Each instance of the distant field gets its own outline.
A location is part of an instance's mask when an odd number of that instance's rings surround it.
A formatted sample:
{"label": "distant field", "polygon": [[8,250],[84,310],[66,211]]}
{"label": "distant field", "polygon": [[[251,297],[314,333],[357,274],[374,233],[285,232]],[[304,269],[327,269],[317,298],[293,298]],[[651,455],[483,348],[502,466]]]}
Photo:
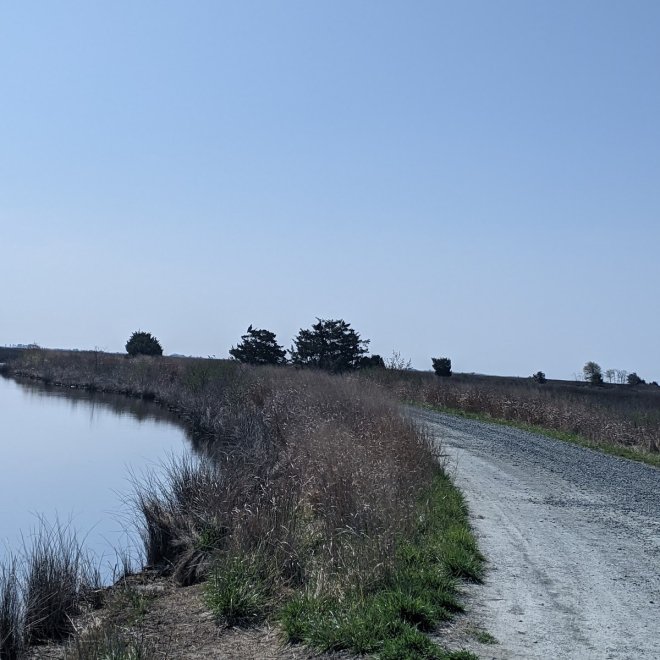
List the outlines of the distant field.
{"label": "distant field", "polygon": [[606,450],[660,464],[660,387],[653,385],[632,386],[607,384],[595,386],[579,382],[553,380],[540,384],[531,379],[464,374],[456,374],[448,378],[439,378],[433,374],[410,371],[374,370],[367,375],[396,394],[399,399],[425,405],[550,430],[568,439],[594,445]]}

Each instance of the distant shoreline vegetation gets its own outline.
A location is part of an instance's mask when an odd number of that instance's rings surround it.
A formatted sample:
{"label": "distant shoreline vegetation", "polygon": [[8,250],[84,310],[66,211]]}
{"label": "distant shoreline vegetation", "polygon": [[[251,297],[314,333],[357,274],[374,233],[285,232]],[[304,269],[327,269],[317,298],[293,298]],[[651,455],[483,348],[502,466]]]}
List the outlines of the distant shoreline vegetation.
{"label": "distant shoreline vegetation", "polygon": [[429,373],[409,371],[376,370],[364,374],[397,396],[398,400],[424,405],[443,410],[477,416],[484,420],[501,421],[532,427],[537,431],[548,431],[556,437],[582,444],[611,453],[660,466],[660,388],[652,385],[593,385],[584,382],[554,381],[537,378],[500,377],[469,374],[455,374],[450,378],[439,378]]}

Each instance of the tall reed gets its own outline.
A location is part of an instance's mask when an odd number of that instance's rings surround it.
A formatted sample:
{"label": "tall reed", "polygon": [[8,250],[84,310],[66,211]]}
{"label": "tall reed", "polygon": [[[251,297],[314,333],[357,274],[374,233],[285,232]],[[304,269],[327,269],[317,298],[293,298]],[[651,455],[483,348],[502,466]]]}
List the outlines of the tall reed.
{"label": "tall reed", "polygon": [[0,660],[22,659],[28,647],[65,639],[73,630],[72,620],[100,587],[100,574],[72,531],[58,524],[48,526],[43,520],[20,555],[10,555],[0,567]]}
{"label": "tall reed", "polygon": [[0,568],[0,660],[16,660],[21,657],[24,647],[24,606],[19,579],[17,561],[14,556],[10,556]]}

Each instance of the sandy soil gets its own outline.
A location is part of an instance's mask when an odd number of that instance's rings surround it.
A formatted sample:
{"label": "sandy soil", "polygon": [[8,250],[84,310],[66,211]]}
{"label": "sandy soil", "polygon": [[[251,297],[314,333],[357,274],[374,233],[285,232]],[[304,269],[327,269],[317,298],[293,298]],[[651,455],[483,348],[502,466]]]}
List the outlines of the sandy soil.
{"label": "sandy soil", "polygon": [[[439,438],[459,487],[465,492],[481,546],[491,565],[485,584],[468,588],[469,614],[444,630],[456,646],[470,649],[485,659],[660,659],[660,470],[512,428],[428,412],[412,411]],[[475,638],[474,630],[485,629],[498,640],[497,644],[480,644]]]}
{"label": "sandy soil", "polygon": [[[149,648],[153,657],[164,660],[307,660],[311,658],[323,658],[327,660],[346,660],[351,656],[340,654],[317,654],[303,647],[284,644],[278,631],[267,625],[251,628],[227,628],[217,623],[204,603],[202,595],[202,585],[180,588],[164,578],[151,577],[146,573],[128,579],[132,589],[145,595],[149,600],[145,614],[135,621],[132,609],[128,603],[123,608],[119,589],[107,590],[106,607],[80,618],[76,623],[79,630],[89,631],[101,625],[104,620],[112,620],[120,629],[129,630]],[[64,645],[50,645],[31,649],[30,660],[65,660],[68,656]]]}

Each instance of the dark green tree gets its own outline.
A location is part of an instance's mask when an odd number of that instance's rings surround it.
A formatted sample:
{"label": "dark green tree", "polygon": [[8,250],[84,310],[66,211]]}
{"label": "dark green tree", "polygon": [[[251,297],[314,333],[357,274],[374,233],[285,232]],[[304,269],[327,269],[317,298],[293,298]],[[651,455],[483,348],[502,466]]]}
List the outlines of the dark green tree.
{"label": "dark green tree", "polygon": [[384,359],[379,354],[374,354],[370,356],[363,356],[359,361],[358,365],[360,369],[373,368],[385,368],[385,364]]}
{"label": "dark green tree", "polygon": [[532,379],[538,383],[543,385],[547,381],[545,373],[541,371],[539,371],[534,374],[533,373]]}
{"label": "dark green tree", "polygon": [[599,385],[603,383],[603,379],[602,370],[600,366],[596,363],[592,361],[588,361],[583,368],[583,373],[586,381],[593,385]]}
{"label": "dark green tree", "polygon": [[127,353],[132,356],[139,355],[144,355],[161,356],[163,352],[162,346],[156,337],[152,336],[150,333],[138,330],[131,335],[125,346]]}
{"label": "dark green tree", "polygon": [[353,370],[359,367],[361,359],[367,351],[369,340],[362,340],[357,332],[347,323],[343,320],[329,320],[317,318],[317,323],[313,325],[311,329],[301,329],[294,341],[295,347],[290,348],[291,362],[296,365],[314,367],[337,373]]}
{"label": "dark green tree", "polygon": [[635,373],[637,372],[631,372],[627,377],[627,383],[632,386],[641,385],[641,384],[645,384],[645,380],[640,377]]}
{"label": "dark green tree", "polygon": [[439,358],[431,358],[433,368],[436,374],[441,377],[450,377],[452,374],[451,359],[444,357]]}
{"label": "dark green tree", "polygon": [[229,353],[232,357],[241,362],[250,364],[261,365],[269,364],[273,365],[286,363],[286,351],[277,343],[275,333],[264,329],[255,329],[250,325],[245,334],[241,336],[241,341],[237,346],[230,349]]}

